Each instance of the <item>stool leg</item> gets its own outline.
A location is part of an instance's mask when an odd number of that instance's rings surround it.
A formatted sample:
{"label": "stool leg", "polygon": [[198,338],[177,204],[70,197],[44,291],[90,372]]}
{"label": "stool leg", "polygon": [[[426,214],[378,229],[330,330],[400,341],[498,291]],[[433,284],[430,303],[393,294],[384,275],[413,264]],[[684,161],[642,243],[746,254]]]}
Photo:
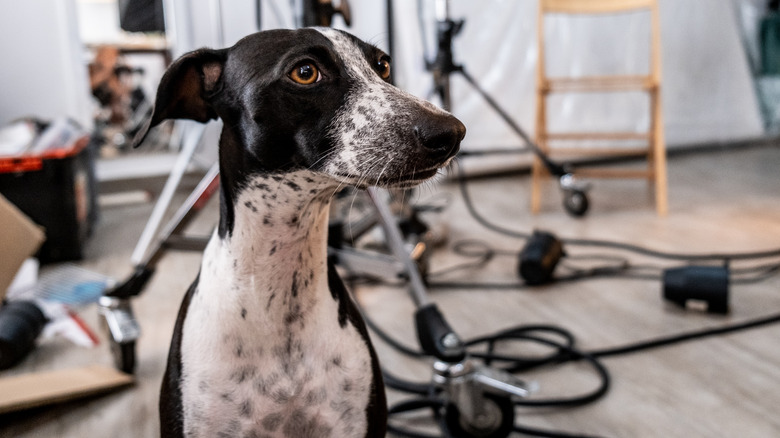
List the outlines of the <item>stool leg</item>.
{"label": "stool leg", "polygon": [[659,86],[655,88],[652,94],[653,127],[653,142],[652,147],[655,182],[656,204],[656,209],[659,216],[665,217],[668,212],[667,176],[666,153],[662,109]]}

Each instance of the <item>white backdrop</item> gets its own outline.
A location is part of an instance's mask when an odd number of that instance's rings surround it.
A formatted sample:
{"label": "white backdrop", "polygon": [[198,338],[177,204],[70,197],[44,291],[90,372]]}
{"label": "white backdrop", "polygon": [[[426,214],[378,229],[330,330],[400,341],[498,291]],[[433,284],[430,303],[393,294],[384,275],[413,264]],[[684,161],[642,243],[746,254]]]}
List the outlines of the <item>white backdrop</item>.
{"label": "white backdrop", "polygon": [[[736,5],[747,0],[660,0],[663,70],[663,101],[667,142],[671,146],[752,138],[763,135],[762,123],[744,49],[739,37]],[[89,124],[90,109],[83,57],[78,48],[73,1],[36,0],[27,2],[2,2],[3,42],[0,53],[8,61],[0,82],[0,122],[28,114],[52,117],[67,115]],[[534,131],[534,68],[536,64],[536,0],[451,0],[453,18],[466,18],[465,28],[455,41],[455,60],[464,64],[481,85],[528,131]],[[599,71],[606,66],[641,70],[646,54],[638,37],[647,26],[647,16],[633,15],[621,22],[612,18],[600,18],[595,21],[548,19],[547,33],[555,52],[548,60],[558,71],[576,73]],[[166,0],[166,21],[176,54],[202,46],[230,45],[241,37],[256,30],[255,0]],[[617,126],[640,130],[647,122],[642,99],[635,96],[621,96],[611,99],[584,102],[573,97],[550,102],[553,126],[596,129]],[[432,81],[423,64],[423,45],[418,20],[417,0],[395,0],[395,75],[400,86],[422,97],[428,96]],[[465,149],[519,144],[518,140],[461,78],[455,76],[452,87],[454,111],[470,129],[464,145]],[[354,23],[351,32],[386,49],[385,0],[351,0]],[[263,28],[295,26],[292,12],[298,0],[263,0]],[[428,44],[433,45],[433,0],[421,0]],[[604,43],[615,39],[611,35],[618,35],[618,44],[613,47]]]}
{"label": "white backdrop", "polygon": [[[748,63],[740,39],[734,3],[730,0],[660,0],[663,76],[662,90],[666,138],[670,147],[709,142],[722,142],[760,137],[763,130]],[[467,20],[455,43],[455,58],[531,134],[534,126],[537,2],[533,0],[451,0],[451,16]],[[594,74],[616,68],[621,72],[638,73],[647,72],[649,15],[640,13],[617,17],[586,18],[552,17],[546,21],[550,74]],[[254,1],[223,1],[218,11],[213,0],[166,0],[169,11],[173,5],[177,14],[168,20],[179,53],[202,46],[230,45],[242,36],[256,29]],[[641,130],[647,127],[646,100],[640,93],[592,99],[570,96],[550,100],[552,128],[590,130],[617,128]],[[417,0],[395,0],[395,38],[394,71],[398,85],[422,97],[430,96],[431,78],[423,66],[423,39],[419,25]],[[470,130],[463,148],[474,149],[519,144],[519,140],[487,106],[462,78],[455,75],[452,82],[453,111]],[[382,47],[387,47],[384,0],[351,0],[354,23],[351,32]],[[295,26],[290,0],[263,0],[263,28]],[[421,0],[423,21],[430,54],[434,43],[433,0]],[[220,33],[216,19],[221,13],[223,24]]]}
{"label": "white backdrop", "polygon": [[[662,92],[667,143],[674,145],[752,138],[764,134],[747,60],[740,41],[734,7],[730,0],[660,0],[662,43],[663,88]],[[464,64],[481,85],[529,131],[533,131],[535,116],[536,16],[536,0],[495,0],[480,2],[452,0],[452,16],[466,18],[466,24],[455,45],[456,60]],[[552,17],[546,20],[549,74],[597,74],[615,70],[626,73],[647,72],[649,13],[617,17],[586,18]],[[646,102],[641,96],[619,95],[612,99],[587,99],[571,96],[549,101],[552,127],[580,130],[598,130],[617,126],[626,129],[641,129],[647,125]],[[456,80],[453,85],[454,111],[469,127],[468,146],[512,144],[515,139],[463,80]],[[412,20],[398,18],[398,23],[407,23],[407,31],[398,31],[397,44],[403,68],[402,85],[418,94],[426,92],[429,80],[421,73],[419,33]],[[397,0],[398,14],[414,14],[416,0]]]}

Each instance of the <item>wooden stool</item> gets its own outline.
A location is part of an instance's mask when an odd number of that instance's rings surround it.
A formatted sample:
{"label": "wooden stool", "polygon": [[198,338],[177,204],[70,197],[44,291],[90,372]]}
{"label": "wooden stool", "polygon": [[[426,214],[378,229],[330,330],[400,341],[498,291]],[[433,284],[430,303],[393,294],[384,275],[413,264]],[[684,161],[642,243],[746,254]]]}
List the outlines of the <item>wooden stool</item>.
{"label": "wooden stool", "polygon": [[[613,157],[623,155],[646,155],[648,162],[647,170],[615,169],[577,169],[576,175],[588,177],[627,178],[647,178],[648,182],[655,185],[656,210],[659,215],[665,216],[668,208],[667,191],[666,157],[660,89],[661,83],[660,38],[657,0],[540,0],[538,15],[538,65],[537,70],[536,141],[541,150],[552,155],[564,154],[569,158]],[[545,52],[544,21],[546,14],[621,14],[643,9],[650,13],[650,24],[651,38],[649,74],[643,75],[560,77],[547,77],[545,66]],[[547,97],[554,93],[623,92],[637,90],[647,92],[649,96],[650,125],[647,132],[549,132],[547,124]],[[572,148],[550,147],[550,141],[646,141],[648,146],[639,148],[616,147],[590,148]],[[531,212],[536,214],[540,211],[542,183],[549,175],[541,160],[535,157],[532,170]]]}

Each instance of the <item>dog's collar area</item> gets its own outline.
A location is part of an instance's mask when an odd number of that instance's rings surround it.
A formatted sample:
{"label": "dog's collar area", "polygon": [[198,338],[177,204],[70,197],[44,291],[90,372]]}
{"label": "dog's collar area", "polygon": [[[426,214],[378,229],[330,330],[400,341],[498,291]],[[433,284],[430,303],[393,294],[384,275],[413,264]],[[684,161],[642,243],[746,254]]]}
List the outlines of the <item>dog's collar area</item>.
{"label": "dog's collar area", "polygon": [[273,174],[257,174],[250,177],[236,194],[232,204],[235,219],[233,232],[226,238],[231,239],[254,238],[261,234],[267,240],[292,240],[304,238],[313,232],[314,223],[320,220],[323,212],[326,216],[330,200],[337,187],[336,183],[328,177],[308,171],[297,171],[297,172]]}

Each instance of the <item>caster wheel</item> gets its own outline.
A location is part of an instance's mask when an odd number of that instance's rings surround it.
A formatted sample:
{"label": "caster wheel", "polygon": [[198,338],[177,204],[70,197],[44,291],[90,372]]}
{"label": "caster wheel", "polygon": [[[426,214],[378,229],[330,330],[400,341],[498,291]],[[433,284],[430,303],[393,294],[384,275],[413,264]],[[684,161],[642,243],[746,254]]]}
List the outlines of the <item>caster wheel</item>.
{"label": "caster wheel", "polygon": [[566,211],[571,215],[575,217],[583,217],[589,208],[589,203],[586,193],[580,190],[565,190],[564,192],[563,205]]}
{"label": "caster wheel", "polygon": [[128,374],[133,374],[135,367],[135,357],[136,343],[135,341],[131,341],[123,343],[118,343],[112,340],[111,341],[111,350],[116,368]]}
{"label": "caster wheel", "polygon": [[505,438],[513,432],[515,417],[515,410],[514,405],[509,397],[501,397],[490,395],[486,395],[483,400],[486,414],[473,423],[468,423],[465,419],[461,417],[455,405],[451,404],[446,408],[445,421],[450,434],[454,438]]}

